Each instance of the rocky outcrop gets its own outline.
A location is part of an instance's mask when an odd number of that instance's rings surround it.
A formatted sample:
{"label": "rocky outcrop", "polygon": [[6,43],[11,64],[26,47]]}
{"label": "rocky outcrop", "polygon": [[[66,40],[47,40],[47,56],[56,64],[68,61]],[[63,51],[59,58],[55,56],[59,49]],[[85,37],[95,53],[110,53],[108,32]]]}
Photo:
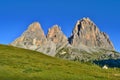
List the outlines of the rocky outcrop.
{"label": "rocky outcrop", "polygon": [[58,25],[54,25],[53,27],[48,30],[48,34],[46,36],[44,33],[41,27],[41,25],[37,22],[32,23],[24,33],[17,39],[12,43],[11,44],[11,45],[22,48],[29,49],[45,53],[46,54],[52,56],[54,56],[70,60],[86,61],[97,60],[109,59],[109,58],[113,59],[117,59],[120,58],[120,54],[116,54],[118,53],[114,52],[114,48],[111,41],[106,33],[100,31],[96,25],[88,18],[84,18],[82,19],[77,21],[76,25],[75,26],[71,36],[69,39],[65,36],[61,30],[61,29]]}
{"label": "rocky outcrop", "polygon": [[41,52],[46,53],[49,55],[54,55],[55,53],[56,47],[54,43],[50,41],[48,41],[42,29],[40,24],[37,22],[35,22],[31,24],[28,28],[21,36],[22,37],[20,37],[14,41],[11,45],[23,48],[34,50]]}
{"label": "rocky outcrop", "polygon": [[116,52],[112,50],[101,49],[95,48],[97,49],[91,49],[87,50],[83,49],[79,49],[71,47],[65,47],[59,51],[56,55],[56,57],[68,60],[77,61],[87,62],[91,62],[95,60],[97,61],[101,60],[116,59],[120,59],[120,53]]}
{"label": "rocky outcrop", "polygon": [[17,39],[12,43],[11,44],[11,45],[16,46],[22,48],[34,50],[45,53],[46,54],[51,56],[55,56],[56,52],[63,48],[64,47],[68,44],[68,40],[66,36],[65,36],[61,30],[58,25],[54,25],[53,27],[49,29],[47,36],[47,38],[43,31],[40,24],[37,22],[33,22],[35,23],[32,23],[24,33]]}
{"label": "rocky outcrop", "polygon": [[110,50],[114,50],[114,48],[111,41],[110,40],[107,34],[103,32],[101,32],[95,24],[88,18],[84,18],[78,21],[77,22],[72,33],[72,35],[69,40],[71,45],[77,48],[81,48],[82,46],[86,46],[92,48],[101,48]]}
{"label": "rocky outcrop", "polygon": [[35,50],[37,46],[40,46],[41,46],[47,43],[47,40],[43,31],[39,23],[37,22],[35,22],[31,24],[28,28],[21,36],[22,37],[20,37],[13,42],[12,45],[19,46],[21,47],[31,49],[29,48],[34,49],[30,47],[34,45],[36,46],[35,48],[34,46]]}
{"label": "rocky outcrop", "polygon": [[101,32],[95,24],[88,18],[84,18],[82,19],[77,21],[77,22],[72,33],[71,37],[69,38],[69,42],[71,46],[64,47],[64,48],[59,51],[56,55],[56,57],[57,57],[69,60],[80,61],[86,62],[87,61],[101,60],[108,59],[116,59],[120,58],[120,54],[119,54],[116,52],[114,52],[114,48],[111,41],[110,40],[107,34],[103,32]]}
{"label": "rocky outcrop", "polygon": [[62,48],[68,44],[68,40],[66,36],[65,36],[61,30],[61,29],[58,25],[54,25],[53,27],[49,29],[47,36],[47,39],[50,40],[56,44],[56,46],[57,50]]}

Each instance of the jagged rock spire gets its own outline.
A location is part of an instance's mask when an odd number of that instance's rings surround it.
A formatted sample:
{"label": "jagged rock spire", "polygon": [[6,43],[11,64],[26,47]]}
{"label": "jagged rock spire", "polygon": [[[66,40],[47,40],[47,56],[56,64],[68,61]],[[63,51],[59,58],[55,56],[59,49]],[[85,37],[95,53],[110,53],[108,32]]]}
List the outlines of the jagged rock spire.
{"label": "jagged rock spire", "polygon": [[68,40],[66,36],[65,36],[61,30],[61,29],[58,25],[54,25],[53,27],[49,29],[47,36],[47,39],[53,41],[56,45],[57,49],[58,48],[65,46],[67,43],[68,45]]}
{"label": "jagged rock spire", "polygon": [[77,21],[77,22],[72,33],[72,36],[70,37],[70,41],[69,39],[71,45],[75,47],[79,47],[78,48],[82,45],[84,45],[88,47],[95,48],[103,48],[107,49],[114,50],[114,48],[111,41],[110,40],[107,34],[104,33],[99,30],[97,26],[92,22],[94,21],[92,21],[88,18],[84,18],[82,19]]}
{"label": "jagged rock spire", "polygon": [[23,48],[34,50],[45,53],[45,54],[53,56],[55,55],[56,46],[52,41],[48,41],[43,31],[39,22],[35,22],[31,24],[30,24],[27,30],[17,39],[12,43],[11,44],[11,45]]}
{"label": "jagged rock spire", "polygon": [[11,44],[11,45],[23,48],[34,50],[41,52],[48,54],[46,55],[54,56],[60,51],[63,49],[68,48],[70,48],[70,50],[68,50],[68,54],[67,55],[71,58],[73,58],[73,56],[79,56],[83,55],[78,53],[82,53],[78,51],[80,50],[89,51],[94,50],[98,50],[102,48],[103,49],[110,50],[114,50],[114,48],[111,41],[106,33],[100,31],[96,25],[88,18],[84,18],[82,19],[77,21],[77,22],[73,30],[72,35],[69,39],[65,36],[61,30],[61,28],[57,25],[55,25],[51,28],[49,30],[47,35],[45,35],[39,22],[35,22],[29,25],[28,29],[17,39],[12,43]]}
{"label": "jagged rock spire", "polygon": [[31,48],[32,45],[39,46],[44,45],[42,44],[46,44],[47,40],[43,31],[40,24],[37,22],[33,22],[35,23],[30,24],[28,28],[21,36],[22,37],[20,37],[13,42],[12,45],[14,45],[19,46],[25,48],[29,48],[27,49]]}
{"label": "jagged rock spire", "polygon": [[41,30],[42,32],[41,26],[39,22],[33,22],[33,23],[29,25],[28,30],[31,31]]}

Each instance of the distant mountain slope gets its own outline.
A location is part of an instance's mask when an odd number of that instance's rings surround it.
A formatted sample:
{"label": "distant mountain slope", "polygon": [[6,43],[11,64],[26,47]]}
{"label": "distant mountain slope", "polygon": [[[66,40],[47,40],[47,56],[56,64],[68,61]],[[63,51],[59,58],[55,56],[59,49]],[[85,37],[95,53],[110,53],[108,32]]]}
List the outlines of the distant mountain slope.
{"label": "distant mountain slope", "polygon": [[106,70],[102,69],[99,67],[95,65],[88,63],[85,64],[85,63],[74,62],[63,60],[56,58],[50,57],[38,52],[24,49],[14,47],[10,46],[0,45],[0,80],[119,80],[120,74],[120,70],[118,69],[110,69]]}
{"label": "distant mountain slope", "polygon": [[65,47],[58,51],[57,55],[56,53],[56,57],[57,57],[69,60],[86,62],[92,62],[101,60],[105,60],[114,59],[112,60],[116,59],[114,60],[119,59],[120,59],[120,53],[117,52],[113,50],[101,49],[94,48],[96,49],[94,49],[83,47],[83,49],[79,49],[71,47]]}
{"label": "distant mountain slope", "polygon": [[[120,58],[120,54],[116,52],[115,51],[114,47],[109,37],[106,33],[100,31],[98,27],[97,27],[93,21],[88,18],[84,18],[82,19],[77,21],[74,28],[72,32],[72,35],[68,38],[65,36],[61,29],[58,25],[54,25],[53,27],[48,30],[48,34],[46,35],[45,35],[39,22],[35,22],[29,25],[28,29],[17,39],[11,43],[11,45],[22,48],[33,50],[45,53],[46,55],[53,56],[57,56],[57,57],[71,60],[84,61],[100,60],[111,59],[118,59]],[[65,50],[66,50],[68,51],[64,51]],[[64,54],[62,53],[64,52]]]}

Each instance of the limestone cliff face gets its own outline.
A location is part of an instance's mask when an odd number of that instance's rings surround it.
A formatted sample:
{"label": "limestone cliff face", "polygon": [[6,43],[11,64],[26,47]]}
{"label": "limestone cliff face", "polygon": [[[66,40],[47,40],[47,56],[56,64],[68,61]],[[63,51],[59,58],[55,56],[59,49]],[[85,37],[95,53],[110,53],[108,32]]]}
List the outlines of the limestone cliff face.
{"label": "limestone cliff face", "polygon": [[30,25],[29,26],[27,30],[20,36],[22,37],[20,37],[14,41],[11,45],[23,48],[34,50],[49,54],[50,55],[54,55],[55,53],[56,47],[54,43],[50,41],[48,41],[42,29],[40,24],[37,22],[35,22]]}
{"label": "limestone cliff face", "polygon": [[67,38],[63,33],[58,25],[54,25],[53,27],[49,29],[47,36],[47,39],[50,40],[56,44],[57,49],[62,48],[66,45],[68,44],[68,39]]}
{"label": "limestone cliff face", "polygon": [[71,37],[69,38],[69,42],[71,46],[65,47],[59,51],[56,55],[56,57],[57,57],[70,60],[79,61],[85,61],[83,62],[90,61],[98,60],[111,59],[116,59],[120,58],[120,54],[119,54],[115,52],[114,53],[114,48],[111,41],[110,40],[107,34],[103,32],[101,32],[95,24],[88,18],[84,18],[82,19],[77,21],[77,22],[73,30]]}
{"label": "limestone cliff face", "polygon": [[69,40],[71,45],[78,48],[82,46],[82,45],[92,48],[102,48],[110,50],[114,50],[114,48],[111,41],[110,40],[107,34],[103,32],[101,32],[95,24],[88,18],[84,18],[80,20],[76,23],[76,24],[73,31],[72,35]]}
{"label": "limestone cliff face", "polygon": [[28,28],[21,36],[22,37],[20,37],[13,42],[12,44],[18,46],[24,47],[25,48],[29,48],[33,45],[37,46],[35,47],[40,46],[46,44],[47,40],[43,31],[39,23],[37,22],[35,22],[31,24]]}
{"label": "limestone cliff face", "polygon": [[11,45],[22,48],[29,49],[45,53],[46,54],[52,56],[54,56],[71,60],[87,61],[92,60],[103,59],[116,58],[120,58],[120,55],[114,53],[114,48],[111,41],[106,33],[100,31],[96,25],[88,18],[84,18],[82,19],[77,21],[77,22],[73,30],[71,37],[68,39],[61,30],[61,29],[58,25],[54,25],[53,27],[48,30],[48,34],[46,35],[45,36],[43,29],[42,31],[41,25],[37,22],[32,23],[24,33],[12,43],[11,44]]}

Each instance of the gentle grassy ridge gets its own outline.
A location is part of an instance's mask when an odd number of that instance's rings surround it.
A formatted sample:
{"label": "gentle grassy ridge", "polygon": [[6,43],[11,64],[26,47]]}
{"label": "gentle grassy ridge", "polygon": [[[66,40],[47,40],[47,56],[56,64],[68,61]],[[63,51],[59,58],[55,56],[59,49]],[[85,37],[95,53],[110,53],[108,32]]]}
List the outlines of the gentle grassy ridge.
{"label": "gentle grassy ridge", "polygon": [[120,69],[110,69],[106,70],[102,69],[99,67],[95,65],[87,63],[83,63],[68,61],[50,57],[38,52],[34,51],[17,48],[9,46],[1,45],[0,46],[0,80],[120,80]]}

